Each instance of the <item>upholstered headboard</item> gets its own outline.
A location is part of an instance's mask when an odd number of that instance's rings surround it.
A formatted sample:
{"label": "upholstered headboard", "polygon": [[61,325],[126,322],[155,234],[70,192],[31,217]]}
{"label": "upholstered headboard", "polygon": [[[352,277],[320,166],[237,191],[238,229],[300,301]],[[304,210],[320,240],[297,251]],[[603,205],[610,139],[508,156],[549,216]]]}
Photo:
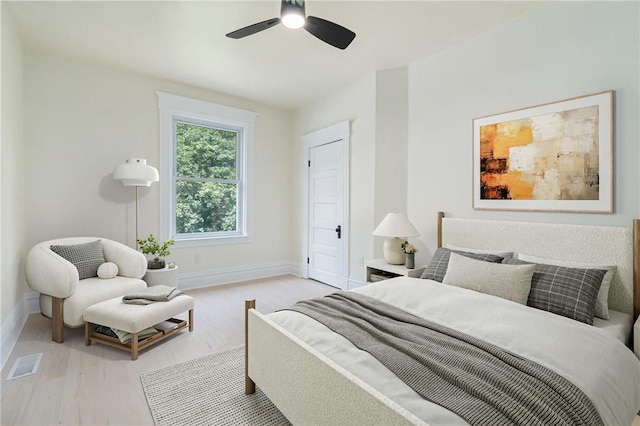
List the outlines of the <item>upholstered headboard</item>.
{"label": "upholstered headboard", "polygon": [[614,310],[631,314],[636,318],[640,307],[636,306],[634,315],[634,288],[637,296],[640,284],[634,282],[634,228],[618,227],[518,222],[449,218],[439,213],[438,240],[439,246],[448,244],[481,249],[493,249],[516,252],[534,256],[606,265],[617,265],[617,270],[612,281],[609,296],[609,307]]}

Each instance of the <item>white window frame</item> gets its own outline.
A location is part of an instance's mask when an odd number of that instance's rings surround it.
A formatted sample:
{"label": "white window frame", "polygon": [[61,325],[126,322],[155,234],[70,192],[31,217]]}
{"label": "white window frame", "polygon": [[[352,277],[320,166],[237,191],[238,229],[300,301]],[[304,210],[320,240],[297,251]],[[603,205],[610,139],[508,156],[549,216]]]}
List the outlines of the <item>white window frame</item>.
{"label": "white window frame", "polygon": [[[160,144],[160,215],[160,230],[159,235],[162,241],[172,239],[176,241],[175,247],[185,247],[211,245],[244,243],[253,241],[252,232],[252,159],[254,126],[257,113],[208,102],[156,91],[158,97]],[[237,170],[238,176],[238,207],[237,212],[238,228],[235,232],[215,234],[210,233],[181,235],[176,235],[175,216],[175,187],[176,169],[175,120],[191,124],[239,130],[239,146]]]}

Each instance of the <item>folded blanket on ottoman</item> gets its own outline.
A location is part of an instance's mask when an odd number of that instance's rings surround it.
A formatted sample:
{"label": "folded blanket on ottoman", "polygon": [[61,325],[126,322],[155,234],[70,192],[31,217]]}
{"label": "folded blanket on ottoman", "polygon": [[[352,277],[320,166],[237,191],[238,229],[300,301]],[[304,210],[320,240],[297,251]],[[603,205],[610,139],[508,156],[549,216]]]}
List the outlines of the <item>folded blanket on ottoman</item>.
{"label": "folded blanket on ottoman", "polygon": [[122,302],[130,304],[145,305],[158,302],[167,302],[182,294],[182,292],[176,288],[163,285],[155,285],[157,286],[152,286],[134,293],[123,296]]}
{"label": "folded blanket on ottoman", "polygon": [[[120,343],[125,344],[131,343],[132,338],[132,334],[121,330],[116,329],[101,325],[97,325],[94,332],[98,333],[103,334],[107,336],[119,339]],[[138,340],[142,340],[147,337],[157,334],[159,331],[152,327],[149,327],[139,332],[138,333]]]}

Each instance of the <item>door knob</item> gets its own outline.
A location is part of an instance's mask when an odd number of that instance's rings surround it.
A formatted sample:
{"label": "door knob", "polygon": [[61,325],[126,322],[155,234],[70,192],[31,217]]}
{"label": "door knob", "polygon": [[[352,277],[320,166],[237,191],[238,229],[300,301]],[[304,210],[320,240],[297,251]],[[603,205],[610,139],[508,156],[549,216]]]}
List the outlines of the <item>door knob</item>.
{"label": "door knob", "polygon": [[337,233],[337,238],[340,239],[341,239],[341,225],[338,225],[336,229],[335,228],[335,232]]}

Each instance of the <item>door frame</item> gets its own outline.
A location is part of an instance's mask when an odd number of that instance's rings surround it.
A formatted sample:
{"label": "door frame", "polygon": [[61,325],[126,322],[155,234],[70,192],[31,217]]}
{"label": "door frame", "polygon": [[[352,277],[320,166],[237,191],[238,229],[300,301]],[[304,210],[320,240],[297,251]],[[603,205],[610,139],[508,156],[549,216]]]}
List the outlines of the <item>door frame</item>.
{"label": "door frame", "polygon": [[309,256],[309,178],[310,171],[309,169],[310,153],[311,149],[319,146],[342,141],[343,143],[343,186],[343,214],[342,223],[343,265],[341,273],[341,278],[344,282],[345,288],[349,281],[349,238],[350,226],[349,222],[350,214],[349,215],[350,197],[349,193],[350,183],[349,167],[350,159],[350,122],[346,120],[310,133],[306,134],[302,136],[304,150],[303,157],[303,197],[302,232],[303,240],[302,249],[303,269],[303,278],[309,278],[309,264],[307,260]]}

